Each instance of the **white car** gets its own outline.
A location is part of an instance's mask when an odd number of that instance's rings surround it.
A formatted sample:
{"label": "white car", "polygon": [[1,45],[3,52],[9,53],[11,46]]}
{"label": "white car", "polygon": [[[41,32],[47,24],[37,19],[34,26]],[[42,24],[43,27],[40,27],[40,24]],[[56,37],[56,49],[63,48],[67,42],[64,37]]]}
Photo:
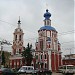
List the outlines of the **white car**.
{"label": "white car", "polygon": [[58,71],[64,74],[67,74],[68,73],[72,75],[75,73],[74,69],[75,67],[74,65],[63,65],[59,67]]}
{"label": "white car", "polygon": [[34,71],[34,66],[23,66],[17,71],[22,73],[24,72],[25,73],[36,73],[35,69]]}

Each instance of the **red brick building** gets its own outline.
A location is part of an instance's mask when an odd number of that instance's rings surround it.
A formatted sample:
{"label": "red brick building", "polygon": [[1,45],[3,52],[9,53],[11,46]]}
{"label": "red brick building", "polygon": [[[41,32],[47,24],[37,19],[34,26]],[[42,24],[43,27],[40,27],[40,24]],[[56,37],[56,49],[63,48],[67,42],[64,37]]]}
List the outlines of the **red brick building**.
{"label": "red brick building", "polygon": [[55,28],[51,26],[51,21],[50,16],[51,18],[51,13],[47,12],[49,11],[47,9],[45,14],[44,15],[44,19],[45,17],[44,22],[44,26],[41,27],[38,31],[38,40],[35,45],[36,45],[35,57],[36,56],[37,57],[36,62],[36,67],[42,69],[48,69],[53,71],[57,71],[59,66],[63,65],[62,64],[61,49],[60,44],[58,40],[58,33]]}
{"label": "red brick building", "polygon": [[63,61],[63,65],[75,65],[75,54],[68,54],[70,55],[65,55],[65,56],[62,61]]}
{"label": "red brick building", "polygon": [[[44,19],[45,17],[44,22],[44,26],[41,27],[38,31],[38,41],[36,41],[35,46],[36,48],[32,53],[34,56],[32,63],[32,66],[33,64],[35,68],[44,69],[52,70],[53,71],[57,71],[59,66],[63,65],[62,64],[61,50],[61,46],[58,40],[58,34],[57,30],[53,27],[51,25],[51,18],[50,20],[51,14],[47,9],[45,14],[44,15]],[[23,56],[22,58],[21,53],[23,50],[23,41],[24,43],[23,36],[24,35],[23,31],[20,26],[21,22],[20,24],[20,19],[18,22],[18,28],[16,28],[14,33],[13,34],[14,36],[12,50],[13,48],[12,56],[10,58],[10,64],[9,62],[10,67],[14,68],[18,68],[22,66],[23,64],[24,66],[23,60]]]}
{"label": "red brick building", "polygon": [[[15,30],[13,34],[14,38],[13,39],[12,52],[9,63],[9,67],[14,68],[19,68],[23,65],[25,65],[24,60],[21,54],[23,50],[23,46],[24,48],[23,43],[24,43],[23,36],[24,34],[22,29],[21,28],[21,22],[19,18],[18,25],[18,26]],[[35,60],[35,59],[33,59],[32,64],[33,66],[35,63],[34,64]],[[34,50],[33,53],[34,55]],[[33,61],[34,61],[34,62],[33,63]]]}
{"label": "red brick building", "polygon": [[24,48],[23,44],[24,40],[23,39],[23,35],[24,35],[23,31],[20,26],[21,25],[20,21],[21,22],[19,18],[18,25],[18,26],[15,30],[13,34],[14,35],[12,49],[12,54],[10,58],[10,62],[9,63],[10,67],[14,68],[18,68],[22,66],[23,64],[22,60],[23,58],[21,55],[22,50],[23,52],[23,46]]}

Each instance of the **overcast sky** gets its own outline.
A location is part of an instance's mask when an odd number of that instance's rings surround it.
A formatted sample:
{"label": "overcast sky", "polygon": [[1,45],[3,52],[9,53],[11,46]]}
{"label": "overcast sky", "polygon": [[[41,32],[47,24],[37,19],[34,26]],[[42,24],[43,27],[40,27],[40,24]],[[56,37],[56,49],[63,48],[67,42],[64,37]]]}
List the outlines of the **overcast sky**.
{"label": "overcast sky", "polygon": [[[38,37],[38,31],[40,27],[44,26],[43,20],[44,20],[43,14],[44,14],[46,9],[49,9],[49,12],[52,14],[51,19],[51,23],[52,21],[51,25],[58,31],[58,37],[59,41],[61,44],[61,46],[63,54],[69,54],[71,49],[71,53],[74,53],[75,52],[74,49],[74,41],[75,43],[74,38],[74,0],[0,0],[0,40],[5,39],[11,42],[12,44],[13,38],[13,33],[15,29],[18,25],[17,26],[17,22],[19,18],[20,15],[21,23],[21,28],[23,29],[24,35],[24,45],[26,46],[29,41],[30,45],[32,42],[34,49],[35,47],[35,43]],[[3,48],[7,50],[9,47],[8,45],[7,47],[3,46],[5,47]]]}

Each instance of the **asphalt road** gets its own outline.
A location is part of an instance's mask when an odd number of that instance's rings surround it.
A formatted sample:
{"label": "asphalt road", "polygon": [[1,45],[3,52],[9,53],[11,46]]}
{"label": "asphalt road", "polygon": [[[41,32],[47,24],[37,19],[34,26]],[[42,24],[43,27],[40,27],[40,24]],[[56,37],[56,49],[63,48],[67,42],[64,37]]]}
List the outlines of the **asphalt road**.
{"label": "asphalt road", "polygon": [[[61,73],[52,73],[52,75],[64,75]],[[75,75],[74,73],[73,75]]]}
{"label": "asphalt road", "polygon": [[63,75],[60,73],[52,73],[52,75]]}
{"label": "asphalt road", "polygon": [[[64,75],[61,73],[56,73],[52,72],[52,75]],[[33,75],[31,74],[19,74],[22,75]],[[68,74],[66,75],[70,75],[72,74]],[[41,75],[43,75],[42,73]],[[73,75],[75,75],[74,73]]]}

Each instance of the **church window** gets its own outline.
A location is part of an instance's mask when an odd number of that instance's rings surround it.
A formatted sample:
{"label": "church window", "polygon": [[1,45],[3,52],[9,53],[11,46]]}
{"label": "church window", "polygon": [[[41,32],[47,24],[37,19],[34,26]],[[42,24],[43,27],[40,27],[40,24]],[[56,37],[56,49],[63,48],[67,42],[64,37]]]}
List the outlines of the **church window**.
{"label": "church window", "polygon": [[19,53],[18,49],[17,52],[18,53]]}
{"label": "church window", "polygon": [[49,43],[49,47],[50,49],[50,45]]}
{"label": "church window", "polygon": [[47,68],[47,64],[45,62],[45,68]]}
{"label": "church window", "polygon": [[41,66],[42,69],[44,64],[44,63],[42,61]]}
{"label": "church window", "polygon": [[42,56],[41,54],[41,58],[42,60]]}
{"label": "church window", "polygon": [[49,25],[49,21],[47,21],[47,25]]}
{"label": "church window", "polygon": [[36,55],[36,59],[38,59],[38,55]]}
{"label": "church window", "polygon": [[19,49],[19,53],[21,53],[21,49]]}
{"label": "church window", "polygon": [[44,25],[46,25],[46,21],[44,21]]}
{"label": "church window", "polygon": [[36,50],[38,50],[37,46],[36,45]]}
{"label": "church window", "polygon": [[47,57],[45,53],[45,55],[45,60]]}
{"label": "church window", "polygon": [[40,40],[40,49],[43,50],[43,40]]}
{"label": "church window", "polygon": [[19,41],[21,41],[21,34],[19,37]]}
{"label": "church window", "polygon": [[51,34],[53,35],[51,36],[56,38],[57,36],[58,35],[54,32]]}
{"label": "church window", "polygon": [[15,42],[17,39],[17,34],[15,37]]}

